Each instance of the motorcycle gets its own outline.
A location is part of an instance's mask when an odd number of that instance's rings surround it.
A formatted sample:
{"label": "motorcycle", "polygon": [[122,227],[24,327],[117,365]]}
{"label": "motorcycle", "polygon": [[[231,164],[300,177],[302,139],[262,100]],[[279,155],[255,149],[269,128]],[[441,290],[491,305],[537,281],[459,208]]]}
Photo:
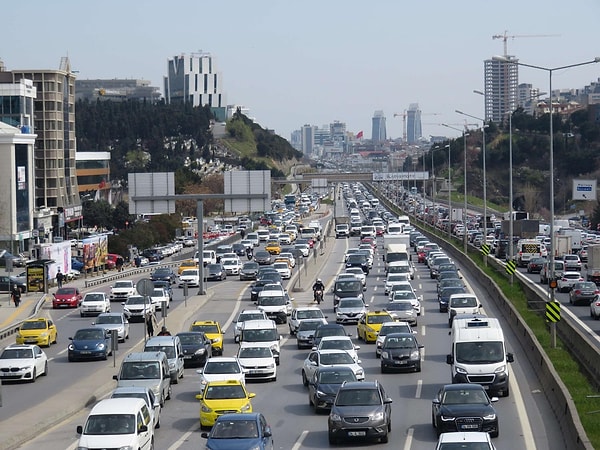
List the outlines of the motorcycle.
{"label": "motorcycle", "polygon": [[320,304],[323,299],[323,291],[320,289],[316,289],[314,292],[315,302],[316,300],[317,304]]}

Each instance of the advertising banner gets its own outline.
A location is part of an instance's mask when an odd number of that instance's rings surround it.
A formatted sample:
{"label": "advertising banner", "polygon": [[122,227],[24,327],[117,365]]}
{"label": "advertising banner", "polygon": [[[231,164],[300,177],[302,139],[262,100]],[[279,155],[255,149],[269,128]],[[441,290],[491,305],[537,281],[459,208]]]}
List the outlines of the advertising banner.
{"label": "advertising banner", "polygon": [[86,238],[82,240],[83,248],[83,261],[85,270],[92,270],[105,264],[106,257],[108,253],[108,235],[97,235]]}

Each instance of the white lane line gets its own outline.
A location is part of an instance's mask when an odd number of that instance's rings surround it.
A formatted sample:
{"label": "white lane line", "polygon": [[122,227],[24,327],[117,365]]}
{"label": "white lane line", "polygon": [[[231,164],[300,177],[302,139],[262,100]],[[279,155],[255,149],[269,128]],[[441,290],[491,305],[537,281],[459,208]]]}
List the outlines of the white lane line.
{"label": "white lane line", "polygon": [[421,398],[421,396],[423,380],[419,379],[417,382],[415,397],[417,399]]}
{"label": "white lane line", "polygon": [[509,378],[510,388],[512,392],[511,395],[513,396],[515,405],[517,409],[517,415],[521,425],[523,438],[525,442],[524,448],[531,449],[536,449],[535,440],[534,440],[530,422],[527,417],[527,413],[518,383],[514,380],[514,371]]}
{"label": "white lane line", "polygon": [[407,433],[406,440],[404,445],[403,450],[410,450],[412,446],[413,434],[414,430],[413,428],[409,428],[407,431]]}
{"label": "white lane line", "polygon": [[182,445],[188,441],[191,434],[197,432],[198,428],[198,425],[194,425],[186,432],[166,450],[176,450],[182,446]]}
{"label": "white lane line", "polygon": [[298,450],[300,449],[303,442],[309,431],[304,429],[298,439],[294,445],[291,449],[292,450]]}
{"label": "white lane line", "polygon": [[426,335],[426,329],[425,325],[422,325],[421,328],[421,335],[424,336]]}
{"label": "white lane line", "polygon": [[370,300],[370,304],[374,303],[375,297],[376,296],[371,296]]}

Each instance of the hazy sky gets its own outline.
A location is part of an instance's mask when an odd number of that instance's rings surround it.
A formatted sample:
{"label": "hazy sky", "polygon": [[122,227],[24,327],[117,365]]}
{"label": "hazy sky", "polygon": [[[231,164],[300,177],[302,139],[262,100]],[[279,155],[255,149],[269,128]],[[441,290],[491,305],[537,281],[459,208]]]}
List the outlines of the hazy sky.
{"label": "hazy sky", "polygon": [[[364,131],[365,138],[371,138],[371,119],[375,110],[383,110],[387,120],[388,137],[396,138],[402,136],[402,118],[392,116],[407,109],[410,103],[418,103],[422,111],[423,135],[459,135],[437,124],[443,122],[460,126],[465,118],[453,112],[457,109],[482,118],[484,97],[472,93],[473,89],[483,90],[483,60],[503,53],[503,39],[492,40],[492,34],[530,35],[508,39],[508,53],[527,63],[551,68],[590,60],[600,55],[600,0],[513,0],[493,1],[481,0],[374,0],[368,1],[346,0],[223,0],[219,1],[189,0],[158,1],[104,0],[100,2],[81,0],[33,0],[29,2],[14,2],[3,8],[1,57],[7,69],[58,69],[61,57],[68,55],[79,79],[96,78],[144,78],[162,90],[168,57],[201,50],[212,53],[222,74],[227,103],[248,106],[254,119],[288,139],[291,132],[304,124],[323,125],[338,120],[346,123],[348,131]],[[553,73],[553,88],[580,88],[600,78],[600,63]],[[531,83],[543,92],[548,92],[548,71],[520,68],[519,83]]]}

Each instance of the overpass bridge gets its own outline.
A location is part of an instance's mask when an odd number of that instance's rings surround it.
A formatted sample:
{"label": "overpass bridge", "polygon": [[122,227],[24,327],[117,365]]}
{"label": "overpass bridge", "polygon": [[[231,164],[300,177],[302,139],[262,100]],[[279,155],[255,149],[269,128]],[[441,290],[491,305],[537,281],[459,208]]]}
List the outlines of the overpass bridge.
{"label": "overpass bridge", "polygon": [[272,179],[272,182],[276,184],[298,184],[311,183],[315,179],[326,179],[327,183],[352,182],[394,181],[424,181],[429,180],[429,172],[374,172],[317,172],[305,173],[286,179],[282,178]]}

